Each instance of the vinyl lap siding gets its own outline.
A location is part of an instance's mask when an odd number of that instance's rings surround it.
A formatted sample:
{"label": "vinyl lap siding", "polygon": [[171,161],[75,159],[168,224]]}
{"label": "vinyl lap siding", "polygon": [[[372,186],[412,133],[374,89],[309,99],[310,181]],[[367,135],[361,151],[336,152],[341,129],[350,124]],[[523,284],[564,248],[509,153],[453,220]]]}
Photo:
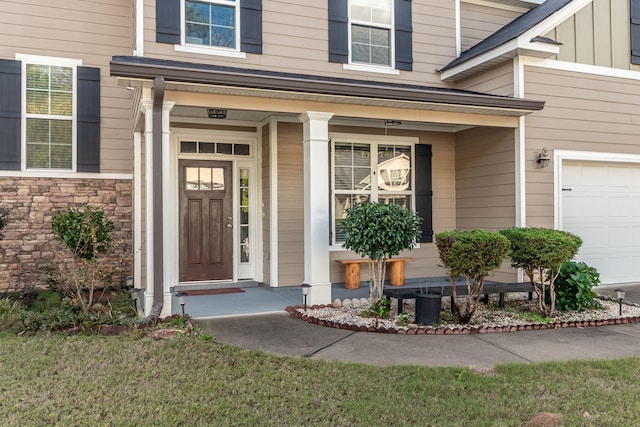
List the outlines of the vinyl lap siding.
{"label": "vinyl lap siding", "polygon": [[300,285],[304,279],[304,195],[302,125],[291,123],[278,123],[278,170],[278,237],[278,286],[289,286]]}
{"label": "vinyl lap siding", "polygon": [[[145,0],[145,55],[149,57],[254,69],[384,81],[388,81],[389,75],[378,73],[344,70],[342,64],[328,62],[328,15],[327,2],[300,2],[292,0],[263,1],[263,53],[259,55],[248,53],[245,59],[195,53],[175,51],[174,45],[155,42],[155,0]],[[455,29],[454,4],[449,0],[440,0],[431,2],[413,2],[413,72],[401,72],[399,76],[393,76],[394,81],[442,87],[450,87],[450,83],[442,82],[439,75],[435,70],[450,62],[455,56]]]}
{"label": "vinyl lap siding", "polygon": [[525,67],[525,90],[528,97],[535,99],[545,99],[546,105],[544,109],[526,117],[527,201],[528,222],[532,225],[553,227],[553,168],[537,169],[533,153],[543,147],[547,147],[551,155],[554,149],[636,154],[640,154],[638,139],[640,132],[640,81],[556,70]]}
{"label": "vinyl lap siding", "polygon": [[474,75],[456,83],[456,89],[469,90],[503,96],[514,96],[514,85],[513,64],[510,60],[505,63],[492,68],[479,74]]}
{"label": "vinyl lap siding", "polygon": [[118,87],[115,78],[109,77],[109,61],[113,55],[131,55],[133,39],[132,2],[123,0],[109,1],[105,0],[87,1],[74,0],[62,2],[50,0],[44,1],[30,0],[4,1],[0,13],[0,58],[14,59],[16,54],[23,54],[80,59],[85,66],[101,68],[101,173],[131,173],[132,166],[131,94],[126,89]]}
{"label": "vinyl lap siding", "polygon": [[467,50],[519,16],[522,13],[483,5],[472,4],[461,1],[460,6],[461,34],[461,45],[462,51]]}

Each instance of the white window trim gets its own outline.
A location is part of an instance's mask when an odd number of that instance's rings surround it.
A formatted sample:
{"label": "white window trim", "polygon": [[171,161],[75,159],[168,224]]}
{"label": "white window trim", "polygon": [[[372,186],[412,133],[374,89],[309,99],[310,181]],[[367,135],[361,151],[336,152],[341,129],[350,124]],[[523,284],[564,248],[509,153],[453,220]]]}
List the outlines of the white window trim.
{"label": "white window trim", "polygon": [[[419,143],[419,137],[409,137],[359,134],[330,133],[330,144],[331,156],[330,175],[331,181],[330,196],[331,200],[330,204],[331,226],[331,235],[330,252],[347,251],[342,244],[335,242],[336,235],[335,226],[335,207],[334,203],[335,185],[334,152],[335,142],[364,143],[376,146],[376,151],[378,145],[405,145],[411,147],[411,159],[412,163],[411,176],[411,191],[401,192],[397,194],[410,193],[412,209],[415,209],[415,190],[415,145]],[[362,191],[372,197],[379,194],[377,190]],[[416,243],[415,248],[420,248],[419,243]]]}
{"label": "white window trim", "polygon": [[[375,72],[382,73],[387,73],[382,70],[390,70],[389,74],[399,74],[399,70],[395,70],[395,0],[391,0],[390,5],[390,24],[380,24],[367,21],[354,20],[351,16],[351,0],[348,2],[348,47],[349,51],[348,64],[343,64],[343,69],[350,70]],[[362,63],[353,61],[352,48],[352,25],[359,25],[363,26],[390,29],[390,44],[389,49],[390,61],[390,65],[370,64]]]}
{"label": "white window trim", "polygon": [[[82,60],[67,58],[62,58],[21,54],[16,54],[16,59],[21,61],[21,97],[21,171],[39,174],[45,174],[54,172],[61,173],[75,173],[77,169],[77,67],[82,65]],[[26,72],[27,65],[36,65],[59,66],[72,68],[72,83],[73,87],[72,100],[72,114],[71,118],[72,126],[72,164],[70,169],[35,168],[27,168],[27,145],[26,140],[27,122],[26,103],[27,105],[26,86],[27,83]],[[49,115],[44,115],[41,117],[51,118],[55,119],[57,116]],[[30,115],[31,118],[39,115]],[[67,119],[66,115],[63,119]]]}
{"label": "white window trim", "polygon": [[235,48],[229,48],[192,44],[186,43],[185,0],[181,0],[181,17],[180,21],[181,29],[181,45],[174,45],[174,50],[182,52],[213,55],[246,59],[246,53],[241,51],[240,24],[240,0],[234,2],[222,0],[194,0],[200,2],[234,7],[235,13]]}

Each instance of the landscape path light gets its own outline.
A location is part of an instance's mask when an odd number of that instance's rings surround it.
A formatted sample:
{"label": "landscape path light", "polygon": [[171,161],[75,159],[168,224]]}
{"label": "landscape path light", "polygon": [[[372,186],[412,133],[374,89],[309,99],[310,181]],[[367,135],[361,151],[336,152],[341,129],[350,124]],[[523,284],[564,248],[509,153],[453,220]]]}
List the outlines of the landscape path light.
{"label": "landscape path light", "polygon": [[175,296],[177,297],[181,308],[182,317],[185,317],[185,312],[186,296],[188,296],[189,295],[185,292],[177,292]]}
{"label": "landscape path light", "polygon": [[626,295],[626,291],[623,289],[621,288],[619,288],[614,291],[616,291],[616,295],[619,302],[619,315],[622,316],[622,307],[623,299],[624,301]]}
{"label": "landscape path light", "polygon": [[305,283],[300,286],[303,296],[304,309],[306,312],[307,306],[307,296],[309,295],[311,287],[311,285]]}

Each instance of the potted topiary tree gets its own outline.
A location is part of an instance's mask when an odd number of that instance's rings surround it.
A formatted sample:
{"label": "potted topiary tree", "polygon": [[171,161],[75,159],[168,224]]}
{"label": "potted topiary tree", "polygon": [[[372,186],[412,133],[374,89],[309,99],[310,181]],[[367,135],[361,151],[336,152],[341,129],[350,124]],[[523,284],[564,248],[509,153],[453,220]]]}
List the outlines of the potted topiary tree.
{"label": "potted topiary tree", "polygon": [[[470,321],[480,302],[480,298],[483,293],[484,279],[491,271],[499,268],[509,251],[509,241],[501,234],[478,230],[467,231],[463,230],[453,230],[436,234],[436,243],[442,263],[449,273],[451,281],[455,316],[464,324]],[[463,303],[457,301],[456,279],[457,275],[466,278],[467,294]]]}
{"label": "potted topiary tree", "polygon": [[345,237],[344,247],[364,257],[368,257],[371,276],[370,283],[370,297],[373,304],[382,300],[386,270],[386,262],[389,258],[398,254],[403,250],[410,250],[421,235],[420,225],[422,220],[413,210],[404,208],[395,204],[386,204],[374,202],[358,204],[347,210],[347,215],[340,225]]}
{"label": "potted topiary tree", "polygon": [[532,227],[518,228],[514,227],[499,232],[509,239],[511,247],[510,257],[514,268],[522,268],[529,278],[538,297],[538,303],[541,314],[549,317],[554,315],[556,298],[555,287],[555,281],[560,273],[562,264],[575,256],[583,242],[577,235],[564,231],[552,229]]}

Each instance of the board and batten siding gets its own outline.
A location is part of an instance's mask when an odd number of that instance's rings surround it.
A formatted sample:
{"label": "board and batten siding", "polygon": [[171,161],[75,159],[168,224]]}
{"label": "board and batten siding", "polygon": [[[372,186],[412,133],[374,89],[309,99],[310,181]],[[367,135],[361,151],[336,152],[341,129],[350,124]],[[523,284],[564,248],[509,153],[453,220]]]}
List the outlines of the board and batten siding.
{"label": "board and batten siding", "polygon": [[270,165],[270,125],[267,124],[261,128],[262,136],[262,148],[261,150],[262,156],[260,160],[261,164],[261,179],[262,199],[261,203],[262,217],[262,228],[263,232],[262,239],[263,281],[262,283],[271,284],[270,268],[271,256],[270,258],[271,244],[271,195],[270,178],[271,174]]}
{"label": "board and batten siding", "polygon": [[552,58],[562,61],[622,69],[640,71],[640,66],[631,64],[630,31],[630,12],[628,0],[594,0],[553,30],[546,34],[546,36],[561,43],[560,53]]}
{"label": "board and batten siding", "polygon": [[117,86],[116,78],[110,77],[109,62],[114,55],[131,55],[133,42],[133,2],[126,0],[99,0],[89,1],[71,0],[62,2],[51,0],[6,0],[0,9],[0,58],[14,59],[17,54],[23,54],[78,59],[82,60],[84,66],[100,68],[101,94],[101,136],[100,171],[104,173],[132,173],[132,129],[130,112],[132,104],[130,91]]}
{"label": "board and batten siding", "polygon": [[490,69],[456,82],[456,89],[468,90],[502,96],[514,96],[514,74],[512,61],[507,61],[504,63],[496,66]]}
{"label": "board and batten siding", "polygon": [[468,3],[463,0],[460,2],[461,46],[463,52],[483,40],[522,14],[522,12],[493,7],[487,4],[480,5],[478,4]]}
{"label": "board and batten siding", "polygon": [[[156,43],[155,0],[145,0],[144,38],[145,42],[144,51],[147,57],[244,68],[336,77],[344,77],[368,80],[389,81],[389,76],[385,74],[348,70],[343,70],[343,64],[328,62],[328,2],[302,2],[291,0],[262,1],[263,54],[246,53],[246,58],[234,58],[216,55],[176,51],[174,44]],[[393,81],[441,87],[451,87],[451,83],[441,81],[437,70],[455,58],[455,19],[454,2],[447,0],[439,0],[427,2],[413,2],[413,72],[403,72],[393,77]]]}
{"label": "board and batten siding", "polygon": [[640,154],[640,145],[637,140],[640,133],[640,81],[636,80],[525,66],[525,92],[527,97],[534,99],[544,99],[546,104],[544,109],[526,117],[526,165],[527,211],[528,225],[550,227],[554,226],[553,185],[553,167],[539,169],[535,160],[535,152],[546,146],[551,156],[556,149],[610,153]]}

